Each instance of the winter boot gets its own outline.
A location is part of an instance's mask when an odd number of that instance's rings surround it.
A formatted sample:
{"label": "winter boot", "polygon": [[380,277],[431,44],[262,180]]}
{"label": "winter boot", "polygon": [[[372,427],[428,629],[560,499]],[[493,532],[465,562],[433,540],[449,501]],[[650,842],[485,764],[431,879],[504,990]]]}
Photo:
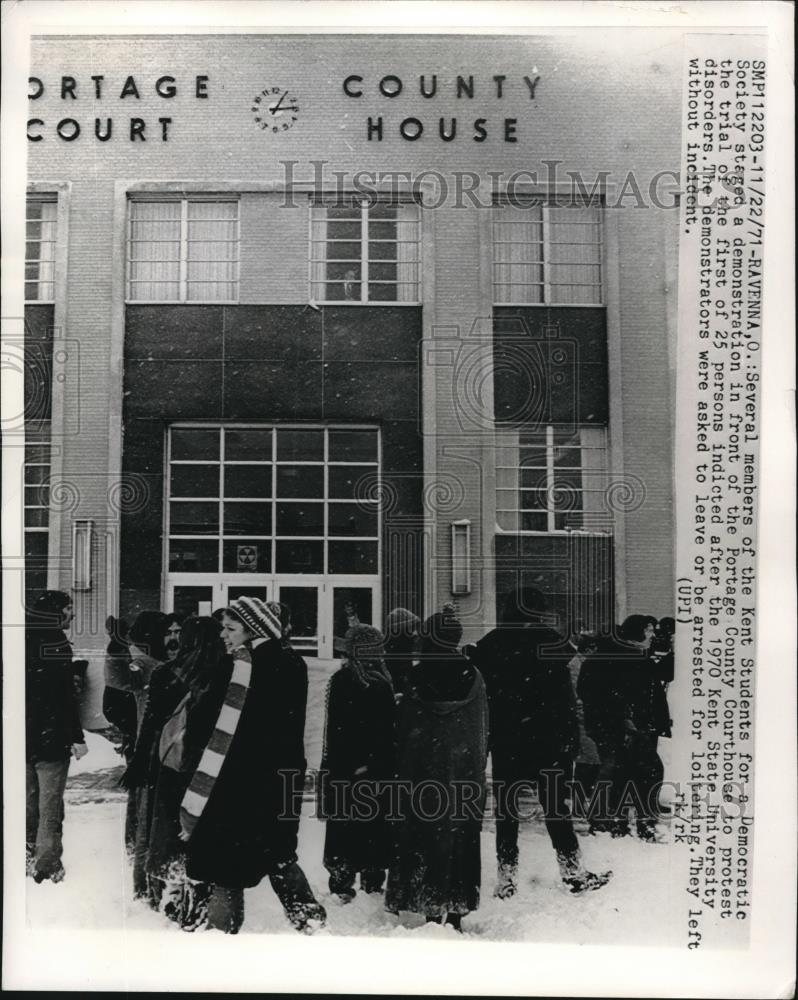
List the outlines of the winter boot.
{"label": "winter boot", "polygon": [[516,895],[518,888],[518,868],[517,864],[503,863],[499,862],[497,868],[497,882],[494,891],[494,897],[501,899],[508,899]]}
{"label": "winter boot", "polygon": [[54,883],[59,883],[63,881],[65,877],[65,870],[62,864],[59,862],[55,868],[50,873],[35,871],[33,875],[34,881],[38,884],[40,884],[48,879]]}
{"label": "winter boot", "polygon": [[667,839],[657,828],[655,821],[647,820],[643,820],[637,822],[637,831],[639,839],[645,843],[658,844],[667,843]]}
{"label": "winter boot", "polygon": [[593,873],[586,870],[582,858],[581,851],[577,850],[572,852],[557,851],[557,859],[560,872],[564,884],[574,895],[600,888],[608,882],[612,875],[611,871],[600,873]]}
{"label": "winter boot", "polygon": [[312,934],[326,926],[326,911],[320,903],[314,901],[301,903],[287,907],[285,911],[288,918],[293,927],[301,933]]}

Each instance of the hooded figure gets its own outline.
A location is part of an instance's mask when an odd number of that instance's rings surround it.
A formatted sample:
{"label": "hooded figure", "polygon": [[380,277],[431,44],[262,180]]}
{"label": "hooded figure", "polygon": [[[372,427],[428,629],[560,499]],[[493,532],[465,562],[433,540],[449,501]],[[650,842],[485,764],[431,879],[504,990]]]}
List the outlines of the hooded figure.
{"label": "hooded figure", "polygon": [[181,803],[181,838],[186,842],[187,874],[190,879],[214,884],[208,906],[208,927],[236,934],[244,921],[244,888],[254,887],[267,875],[294,928],[307,931],[324,922],[325,912],[317,902],[297,861],[296,848],[305,772],[304,733],[307,690],[307,666],[283,638],[288,619],[287,608],[252,597],[242,597],[232,602],[222,615],[222,634],[231,656],[221,694],[211,715],[214,719],[198,765]]}
{"label": "hooded figure", "polygon": [[63,799],[71,753],[78,758],[87,753],[73,684],[74,664],[71,645],[64,632],[72,618],[72,599],[60,591],[46,591],[37,598],[27,617],[25,639],[26,751],[26,848],[27,870],[38,883],[48,879],[59,883],[64,877],[62,854]]}
{"label": "hooded figure", "polygon": [[517,892],[518,864],[519,797],[523,788],[535,785],[562,879],[572,892],[595,889],[606,883],[611,873],[595,874],[585,870],[571,818],[568,798],[573,759],[579,747],[579,732],[574,695],[567,666],[573,651],[547,623],[545,598],[537,588],[521,588],[508,594],[504,604],[501,624],[473,647],[472,658],[484,675],[489,699],[493,788],[496,812],[496,844],[498,875],[495,896],[508,898]]}
{"label": "hooded figure", "polygon": [[401,696],[404,692],[406,685],[417,651],[421,623],[419,618],[409,610],[400,607],[393,610],[387,616],[385,626],[385,660],[392,679],[395,694]]}
{"label": "hooded figure", "polygon": [[327,691],[324,743],[319,781],[319,813],[326,821],[324,865],[329,873],[329,888],[345,903],[355,897],[355,879],[359,872],[361,888],[367,892],[381,892],[390,858],[388,829],[386,819],[388,806],[386,782],[393,777],[393,746],[394,700],[391,678],[382,659],[384,651],[382,633],[369,625],[358,625],[346,631],[344,663],[330,680]]}
{"label": "hooded figure", "polygon": [[457,651],[463,629],[451,612],[434,614],[423,625],[420,662],[409,674],[407,690],[397,711],[397,777],[409,792],[402,804],[402,818],[396,825],[394,858],[389,871],[385,908],[390,912],[405,910],[424,914],[428,921],[445,921],[459,929],[462,916],[478,908],[481,882],[480,835],[484,805],[488,730],[487,705],[482,675]]}

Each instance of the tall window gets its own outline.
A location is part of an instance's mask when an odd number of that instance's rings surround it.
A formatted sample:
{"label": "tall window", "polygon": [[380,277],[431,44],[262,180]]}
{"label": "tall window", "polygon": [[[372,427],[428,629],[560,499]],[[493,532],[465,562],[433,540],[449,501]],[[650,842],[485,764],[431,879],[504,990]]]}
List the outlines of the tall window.
{"label": "tall window", "polygon": [[55,297],[55,257],[57,229],[57,201],[53,199],[44,199],[28,197],[26,206],[25,301],[53,302]]}
{"label": "tall window", "polygon": [[128,297],[129,301],[186,302],[217,301],[237,301],[239,277],[239,201],[202,198],[129,202],[128,261]]}
{"label": "tall window", "polygon": [[24,475],[24,515],[26,590],[29,594],[46,589],[47,583],[48,530],[49,526],[49,487],[51,452],[49,422],[41,422],[36,429],[26,428]]}
{"label": "tall window", "polygon": [[602,304],[602,209],[597,206],[529,200],[528,204],[498,204],[493,207],[493,284],[495,304]]}
{"label": "tall window", "polygon": [[419,299],[419,206],[411,203],[387,202],[370,203],[353,197],[332,205],[319,202],[311,205],[310,268],[310,294],[312,300],[324,302],[386,302],[417,303]]}
{"label": "tall window", "polygon": [[606,498],[608,483],[605,428],[601,427],[560,427],[552,425],[533,429],[497,429],[497,520],[500,531],[516,533],[535,532],[583,531],[605,533],[608,529]]}
{"label": "tall window", "polygon": [[379,517],[377,491],[379,468],[377,429],[240,426],[174,427],[170,429],[168,528],[170,573],[376,574],[378,570]]}

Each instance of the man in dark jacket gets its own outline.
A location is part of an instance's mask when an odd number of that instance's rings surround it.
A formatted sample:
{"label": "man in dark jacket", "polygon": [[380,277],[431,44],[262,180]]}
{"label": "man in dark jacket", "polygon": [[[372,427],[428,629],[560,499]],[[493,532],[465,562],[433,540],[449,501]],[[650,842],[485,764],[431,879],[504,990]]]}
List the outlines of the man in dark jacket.
{"label": "man in dark jacket", "polygon": [[500,625],[472,648],[471,655],[486,681],[490,715],[490,744],[496,819],[496,844],[498,867],[497,897],[508,898],[517,892],[518,863],[519,795],[525,786],[535,785],[544,814],[545,822],[564,882],[575,893],[605,885],[611,873],[595,874],[585,870],[571,818],[568,797],[573,758],[579,746],[579,733],[574,698],[567,666],[573,651],[545,621],[545,598],[536,588],[522,588],[507,595]]}
{"label": "man in dark jacket", "polygon": [[629,835],[629,812],[634,807],[638,835],[645,841],[656,842],[657,798],[663,775],[662,763],[656,750],[659,736],[670,736],[671,726],[664,689],[658,678],[656,666],[648,654],[656,620],[644,615],[630,615],[618,629],[618,637],[605,640],[584,665],[579,679],[578,690],[584,706],[586,731],[597,743],[601,764],[596,788],[603,793],[594,804],[591,819],[591,833],[607,829],[615,837]]}
{"label": "man in dark jacket", "polygon": [[49,879],[59,883],[64,877],[62,857],[63,798],[71,754],[80,759],[87,751],[79,717],[73,681],[74,671],[72,648],[63,631],[73,619],[72,604],[69,596],[57,591],[45,591],[36,601],[28,617],[26,633],[26,849],[28,870],[37,883]]}

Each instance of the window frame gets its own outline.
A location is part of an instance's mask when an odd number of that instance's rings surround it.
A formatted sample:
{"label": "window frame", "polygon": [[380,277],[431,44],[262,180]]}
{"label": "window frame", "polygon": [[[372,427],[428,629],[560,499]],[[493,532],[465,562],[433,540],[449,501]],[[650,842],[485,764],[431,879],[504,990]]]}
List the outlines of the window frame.
{"label": "window frame", "polygon": [[[230,305],[240,303],[241,267],[241,199],[237,193],[199,193],[188,195],[145,193],[127,196],[125,250],[125,305]],[[133,283],[148,284],[154,279],[135,279],[131,277],[133,264],[146,261],[135,261],[131,255],[133,215],[132,205],[136,203],[180,203],[180,234],[179,241],[178,274],[178,298],[134,298],[131,293]],[[189,224],[188,211],[189,203],[235,204],[235,237],[231,240],[208,240],[214,243],[226,242],[235,247],[235,260],[219,261],[208,261],[204,263],[235,263],[235,278],[212,281],[188,281],[188,265],[198,261],[189,259],[188,251],[190,243],[203,241],[189,240],[188,235]],[[235,286],[234,298],[188,298],[189,284],[226,284]],[[135,242],[153,242],[144,240]]]}
{"label": "window frame", "polygon": [[[26,194],[25,229],[25,249],[23,283],[24,304],[29,305],[53,305],[56,300],[56,293],[57,281],[56,270],[58,251],[59,225],[59,205],[57,193],[37,193],[29,191]],[[27,267],[32,264],[40,265],[42,261],[41,256],[34,259],[28,259],[28,247],[31,243],[52,245],[52,259],[44,262],[52,264],[53,272],[52,280],[43,282],[40,272],[35,281],[38,291],[43,284],[52,286],[52,295],[47,297],[28,298],[28,286],[34,283],[33,279],[27,279]],[[55,206],[55,215],[53,220],[45,220],[54,227],[54,236],[53,240],[32,239],[28,237],[27,228],[29,222],[42,222],[43,220],[31,219],[28,214],[28,209],[32,203],[45,204],[51,204]]]}
{"label": "window frame", "polygon": [[[595,197],[580,199],[530,194],[522,197],[516,195],[511,201],[508,196],[496,197],[493,202],[491,216],[491,298],[494,307],[597,308],[607,308],[606,213],[604,199]],[[540,266],[542,280],[538,282],[497,281],[497,269],[515,262],[497,260],[496,247],[500,244],[523,246],[523,242],[497,240],[497,228],[500,224],[496,209],[515,209],[522,212],[539,205],[541,209],[540,219],[541,239],[529,244],[541,247],[541,260],[517,262]],[[551,246],[584,246],[598,247],[596,263],[584,262],[570,262],[574,266],[598,268],[598,282],[553,282],[549,280],[550,268],[570,263],[551,261]],[[596,209],[598,214],[595,222],[568,222],[567,225],[597,226],[599,240],[580,243],[551,240],[551,229],[558,224],[550,219],[552,209]],[[557,287],[576,288],[583,287],[599,289],[598,302],[559,302],[551,298],[551,289]],[[497,296],[498,285],[541,289],[541,301],[505,301]],[[519,224],[526,219],[508,223]]]}
{"label": "window frame", "polygon": [[[421,202],[410,197],[384,198],[375,199],[355,194],[338,196],[335,201],[321,193],[310,195],[308,199],[308,301],[314,304],[326,306],[338,306],[417,307],[422,304],[422,231]],[[315,210],[339,207],[347,204],[360,205],[360,263],[361,273],[358,282],[360,286],[360,299],[336,299],[318,298],[314,296],[314,285],[322,284],[326,286],[332,283],[326,276],[321,282],[313,278],[314,266],[325,266],[330,262],[326,255],[322,258],[315,257],[314,248],[322,242],[314,239]],[[400,282],[369,280],[369,245],[382,242],[407,243],[416,247],[415,259],[405,262],[415,269],[416,279],[408,284],[415,286],[415,296],[410,300],[377,300],[368,298],[369,284],[388,284],[399,288]],[[369,211],[373,206],[389,204],[415,207],[415,235],[413,239],[406,241],[369,239]],[[374,259],[371,263],[392,263]],[[325,234],[324,247],[329,241]],[[354,240],[343,240],[340,242],[354,242]],[[401,262],[396,257],[397,268]]]}
{"label": "window frame", "polygon": [[[556,466],[555,461],[555,450],[566,446],[555,442],[555,434],[571,425],[548,424],[536,429],[526,428],[497,427],[497,450],[507,450],[511,446],[501,441],[501,434],[517,433],[516,465],[496,464],[496,531],[497,535],[548,536],[613,536],[611,512],[585,509],[583,494],[605,492],[610,480],[608,427],[604,425],[583,424],[574,426],[574,432],[579,434],[580,466]],[[545,470],[545,482],[538,486],[524,486],[521,471],[538,466],[522,465],[520,453],[523,446],[521,440],[524,434],[545,432]],[[582,477],[580,489],[582,504],[578,510],[558,510],[550,495],[556,488],[558,467],[562,471],[579,470]],[[585,429],[602,431],[601,445],[593,449],[601,452],[602,460],[600,467],[585,466],[583,453],[586,448],[580,436]],[[545,491],[546,507],[522,507],[522,492],[536,489]],[[521,527],[523,513],[546,515],[547,529],[525,529]],[[583,523],[580,527],[557,527],[557,517],[570,514],[581,514]],[[584,473],[586,469],[601,478],[603,488],[585,486]],[[502,471],[517,473],[518,482],[510,486],[498,486]],[[519,527],[509,528],[501,526],[502,514],[517,517]],[[515,506],[500,505],[500,496],[507,493],[514,494]],[[585,515],[597,522],[605,522],[606,528],[584,526]]]}
{"label": "window frame", "polygon": [[[269,569],[250,574],[254,579],[266,576],[338,577],[351,576],[363,579],[377,579],[382,565],[383,524],[380,501],[382,478],[382,432],[377,424],[293,424],[215,421],[187,422],[178,421],[166,427],[164,511],[163,521],[164,555],[164,578],[236,575],[236,571],[225,569],[224,552],[226,543],[268,542],[270,547]],[[330,470],[337,468],[372,469],[376,476],[374,489],[370,491],[377,499],[371,502],[376,518],[376,533],[372,535],[331,534],[329,528],[329,509],[331,504],[350,504],[363,509],[364,501],[330,496]],[[271,466],[271,496],[261,498],[225,497],[223,472],[226,466]],[[377,544],[377,573],[332,573],[329,568],[330,557],[329,542],[372,542]],[[248,534],[232,535],[224,531],[224,504],[235,503],[269,503],[272,529],[270,534]],[[219,467],[219,480],[216,497],[171,496],[171,470],[173,466]],[[214,503],[218,505],[218,531],[206,534],[172,533],[172,503]],[[323,521],[321,534],[285,535],[277,532],[277,508],[282,503],[304,503],[321,504]],[[372,462],[330,460],[330,434],[334,432],[364,430],[375,433],[377,438],[376,460]],[[216,430],[219,434],[219,459],[172,459],[172,430]],[[281,571],[276,569],[278,542],[316,541],[323,544],[322,568],[319,572]],[[216,570],[200,570],[170,569],[170,551],[172,540],[216,541],[217,546]],[[278,468],[286,466],[324,469],[322,496],[305,498],[279,495],[277,486]],[[252,430],[269,431],[271,436],[271,456],[270,460],[248,459],[225,459],[225,431]],[[277,447],[279,431],[310,430],[324,432],[323,457],[317,460],[278,459]]]}

